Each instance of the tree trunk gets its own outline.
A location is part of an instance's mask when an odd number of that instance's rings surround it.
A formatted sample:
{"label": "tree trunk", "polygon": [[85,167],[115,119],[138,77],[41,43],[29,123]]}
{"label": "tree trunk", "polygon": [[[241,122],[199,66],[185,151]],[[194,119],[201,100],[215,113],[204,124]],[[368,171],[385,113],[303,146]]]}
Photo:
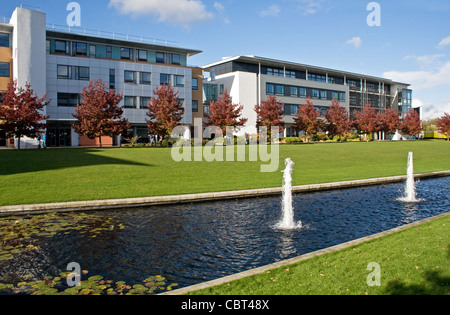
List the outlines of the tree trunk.
{"label": "tree trunk", "polygon": [[102,148],[102,138],[103,137],[99,136],[99,147]]}
{"label": "tree trunk", "polygon": [[19,136],[18,141],[18,150],[21,150],[21,143],[20,139],[21,139]]}

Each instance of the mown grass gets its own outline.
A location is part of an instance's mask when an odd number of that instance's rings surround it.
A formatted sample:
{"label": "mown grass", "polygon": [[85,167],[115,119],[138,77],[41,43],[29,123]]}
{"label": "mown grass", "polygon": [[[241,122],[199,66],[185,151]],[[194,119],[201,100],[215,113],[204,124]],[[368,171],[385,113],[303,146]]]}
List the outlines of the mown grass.
{"label": "mown grass", "polygon": [[[264,273],[200,291],[194,292],[189,295],[450,295],[450,235],[449,231],[450,221],[450,215],[440,219],[387,236],[338,251],[309,259],[293,265],[269,271]],[[381,272],[380,286],[369,286],[366,279],[375,280],[371,274],[375,269],[368,270],[369,263],[379,263]]]}
{"label": "mown grass", "polygon": [[171,149],[136,148],[108,149],[81,148],[37,150],[33,151],[24,150],[20,151],[0,150],[0,206],[26,204],[155,196],[276,187],[281,186],[285,158],[291,158],[295,163],[293,184],[298,185],[401,175],[405,175],[408,152],[415,152],[415,173],[450,170],[450,143],[443,141],[422,141],[418,142],[329,143],[306,145],[280,145],[279,169],[273,173],[261,173],[260,165],[269,164],[264,162],[235,162],[174,162],[171,156]]}

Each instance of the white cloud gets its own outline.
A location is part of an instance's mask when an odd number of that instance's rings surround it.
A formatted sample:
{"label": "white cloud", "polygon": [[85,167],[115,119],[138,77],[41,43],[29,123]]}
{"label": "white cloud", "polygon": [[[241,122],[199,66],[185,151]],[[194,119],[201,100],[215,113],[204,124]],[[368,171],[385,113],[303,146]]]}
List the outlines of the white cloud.
{"label": "white cloud", "polygon": [[297,6],[297,10],[303,15],[309,15],[314,14],[321,9],[321,4],[322,0],[298,0],[296,1],[300,3]]}
{"label": "white cloud", "polygon": [[224,5],[218,2],[214,2],[214,7],[218,12],[222,12],[226,10],[225,9]]}
{"label": "white cloud", "polygon": [[158,22],[167,22],[181,25],[186,28],[190,28],[193,23],[212,19],[214,15],[208,11],[201,0],[110,0],[109,6],[117,9],[122,14],[134,16],[140,16],[153,15],[157,17]]}
{"label": "white cloud", "polygon": [[356,48],[360,48],[362,44],[362,39],[359,37],[353,37],[353,38],[345,42],[345,44],[354,46]]}
{"label": "white cloud", "polygon": [[432,88],[442,86],[450,86],[450,80],[448,79],[450,76],[450,61],[448,61],[436,71],[430,70],[411,71],[403,72],[395,71],[385,72],[383,76],[390,79],[394,81],[409,83],[411,84],[413,89],[419,90]]}
{"label": "white cloud", "polygon": [[405,60],[412,60],[416,62],[422,69],[427,69],[434,68],[439,69],[442,65],[441,59],[446,56],[443,54],[435,54],[433,55],[429,55],[419,56],[413,55],[407,56],[406,55]]}
{"label": "white cloud", "polygon": [[279,15],[281,11],[280,7],[277,5],[271,5],[265,10],[263,10],[259,11],[259,15],[262,17],[274,17],[279,16]]}
{"label": "white cloud", "polygon": [[441,49],[445,48],[445,47],[450,45],[450,36],[447,37],[443,39],[442,40],[438,45],[438,48]]}
{"label": "white cloud", "polygon": [[446,113],[450,113],[450,103],[449,103],[438,105],[429,102],[425,102],[420,99],[413,99],[413,108],[420,107],[422,107],[422,115],[423,120],[428,120],[441,117]]}

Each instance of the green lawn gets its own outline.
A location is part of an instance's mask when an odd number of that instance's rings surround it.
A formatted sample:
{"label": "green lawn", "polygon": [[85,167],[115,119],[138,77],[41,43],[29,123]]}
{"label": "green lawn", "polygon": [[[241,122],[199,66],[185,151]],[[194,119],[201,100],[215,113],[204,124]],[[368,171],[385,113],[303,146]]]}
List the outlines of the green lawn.
{"label": "green lawn", "polygon": [[[338,251],[309,259],[293,265],[277,269],[222,285],[204,290],[191,293],[193,295],[363,295],[450,295],[450,235],[448,231],[450,224],[450,215],[440,219],[387,236]],[[369,264],[374,262],[380,265],[380,286],[369,286],[367,280],[373,269],[367,270]]]}
{"label": "green lawn", "polygon": [[450,143],[443,141],[424,141],[418,142],[327,143],[308,145],[280,145],[280,162],[279,171],[272,173],[260,173],[260,167],[264,162],[185,162],[177,163],[172,160],[170,149],[153,149],[147,148],[137,149],[106,149],[84,148],[55,149],[28,151],[0,150],[0,206],[24,204],[155,196],[276,187],[281,186],[285,159],[289,157],[296,163],[294,171],[294,185],[298,185],[401,175],[405,175],[408,152],[415,152],[415,173],[450,170]]}

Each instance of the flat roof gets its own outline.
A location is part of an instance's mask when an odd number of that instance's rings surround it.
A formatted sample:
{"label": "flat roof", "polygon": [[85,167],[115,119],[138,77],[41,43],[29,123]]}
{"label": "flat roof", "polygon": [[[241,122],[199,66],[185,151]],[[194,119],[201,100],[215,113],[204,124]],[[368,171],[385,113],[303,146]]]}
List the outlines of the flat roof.
{"label": "flat roof", "polygon": [[385,78],[344,71],[333,69],[321,67],[314,66],[292,62],[268,58],[255,56],[247,56],[239,55],[237,56],[221,58],[223,59],[200,67],[205,70],[208,70],[213,67],[229,62],[236,61],[254,64],[260,64],[265,66],[280,67],[285,67],[290,69],[288,70],[311,70],[319,72],[326,72],[332,75],[347,76],[351,78],[366,79],[377,81],[381,81],[386,83],[403,85],[410,86],[408,83],[398,82]]}
{"label": "flat roof", "polygon": [[[137,36],[135,40],[130,40],[119,38],[111,38],[107,36],[97,36],[89,34],[70,33],[62,31],[52,30],[47,29],[47,36],[57,38],[99,43],[110,45],[130,47],[153,50],[158,51],[178,53],[187,55],[189,57],[202,53],[203,51],[199,50],[184,48],[168,44],[172,42],[167,42],[167,46],[166,44],[150,43],[148,41],[140,40]],[[158,41],[165,42],[160,40]]]}

